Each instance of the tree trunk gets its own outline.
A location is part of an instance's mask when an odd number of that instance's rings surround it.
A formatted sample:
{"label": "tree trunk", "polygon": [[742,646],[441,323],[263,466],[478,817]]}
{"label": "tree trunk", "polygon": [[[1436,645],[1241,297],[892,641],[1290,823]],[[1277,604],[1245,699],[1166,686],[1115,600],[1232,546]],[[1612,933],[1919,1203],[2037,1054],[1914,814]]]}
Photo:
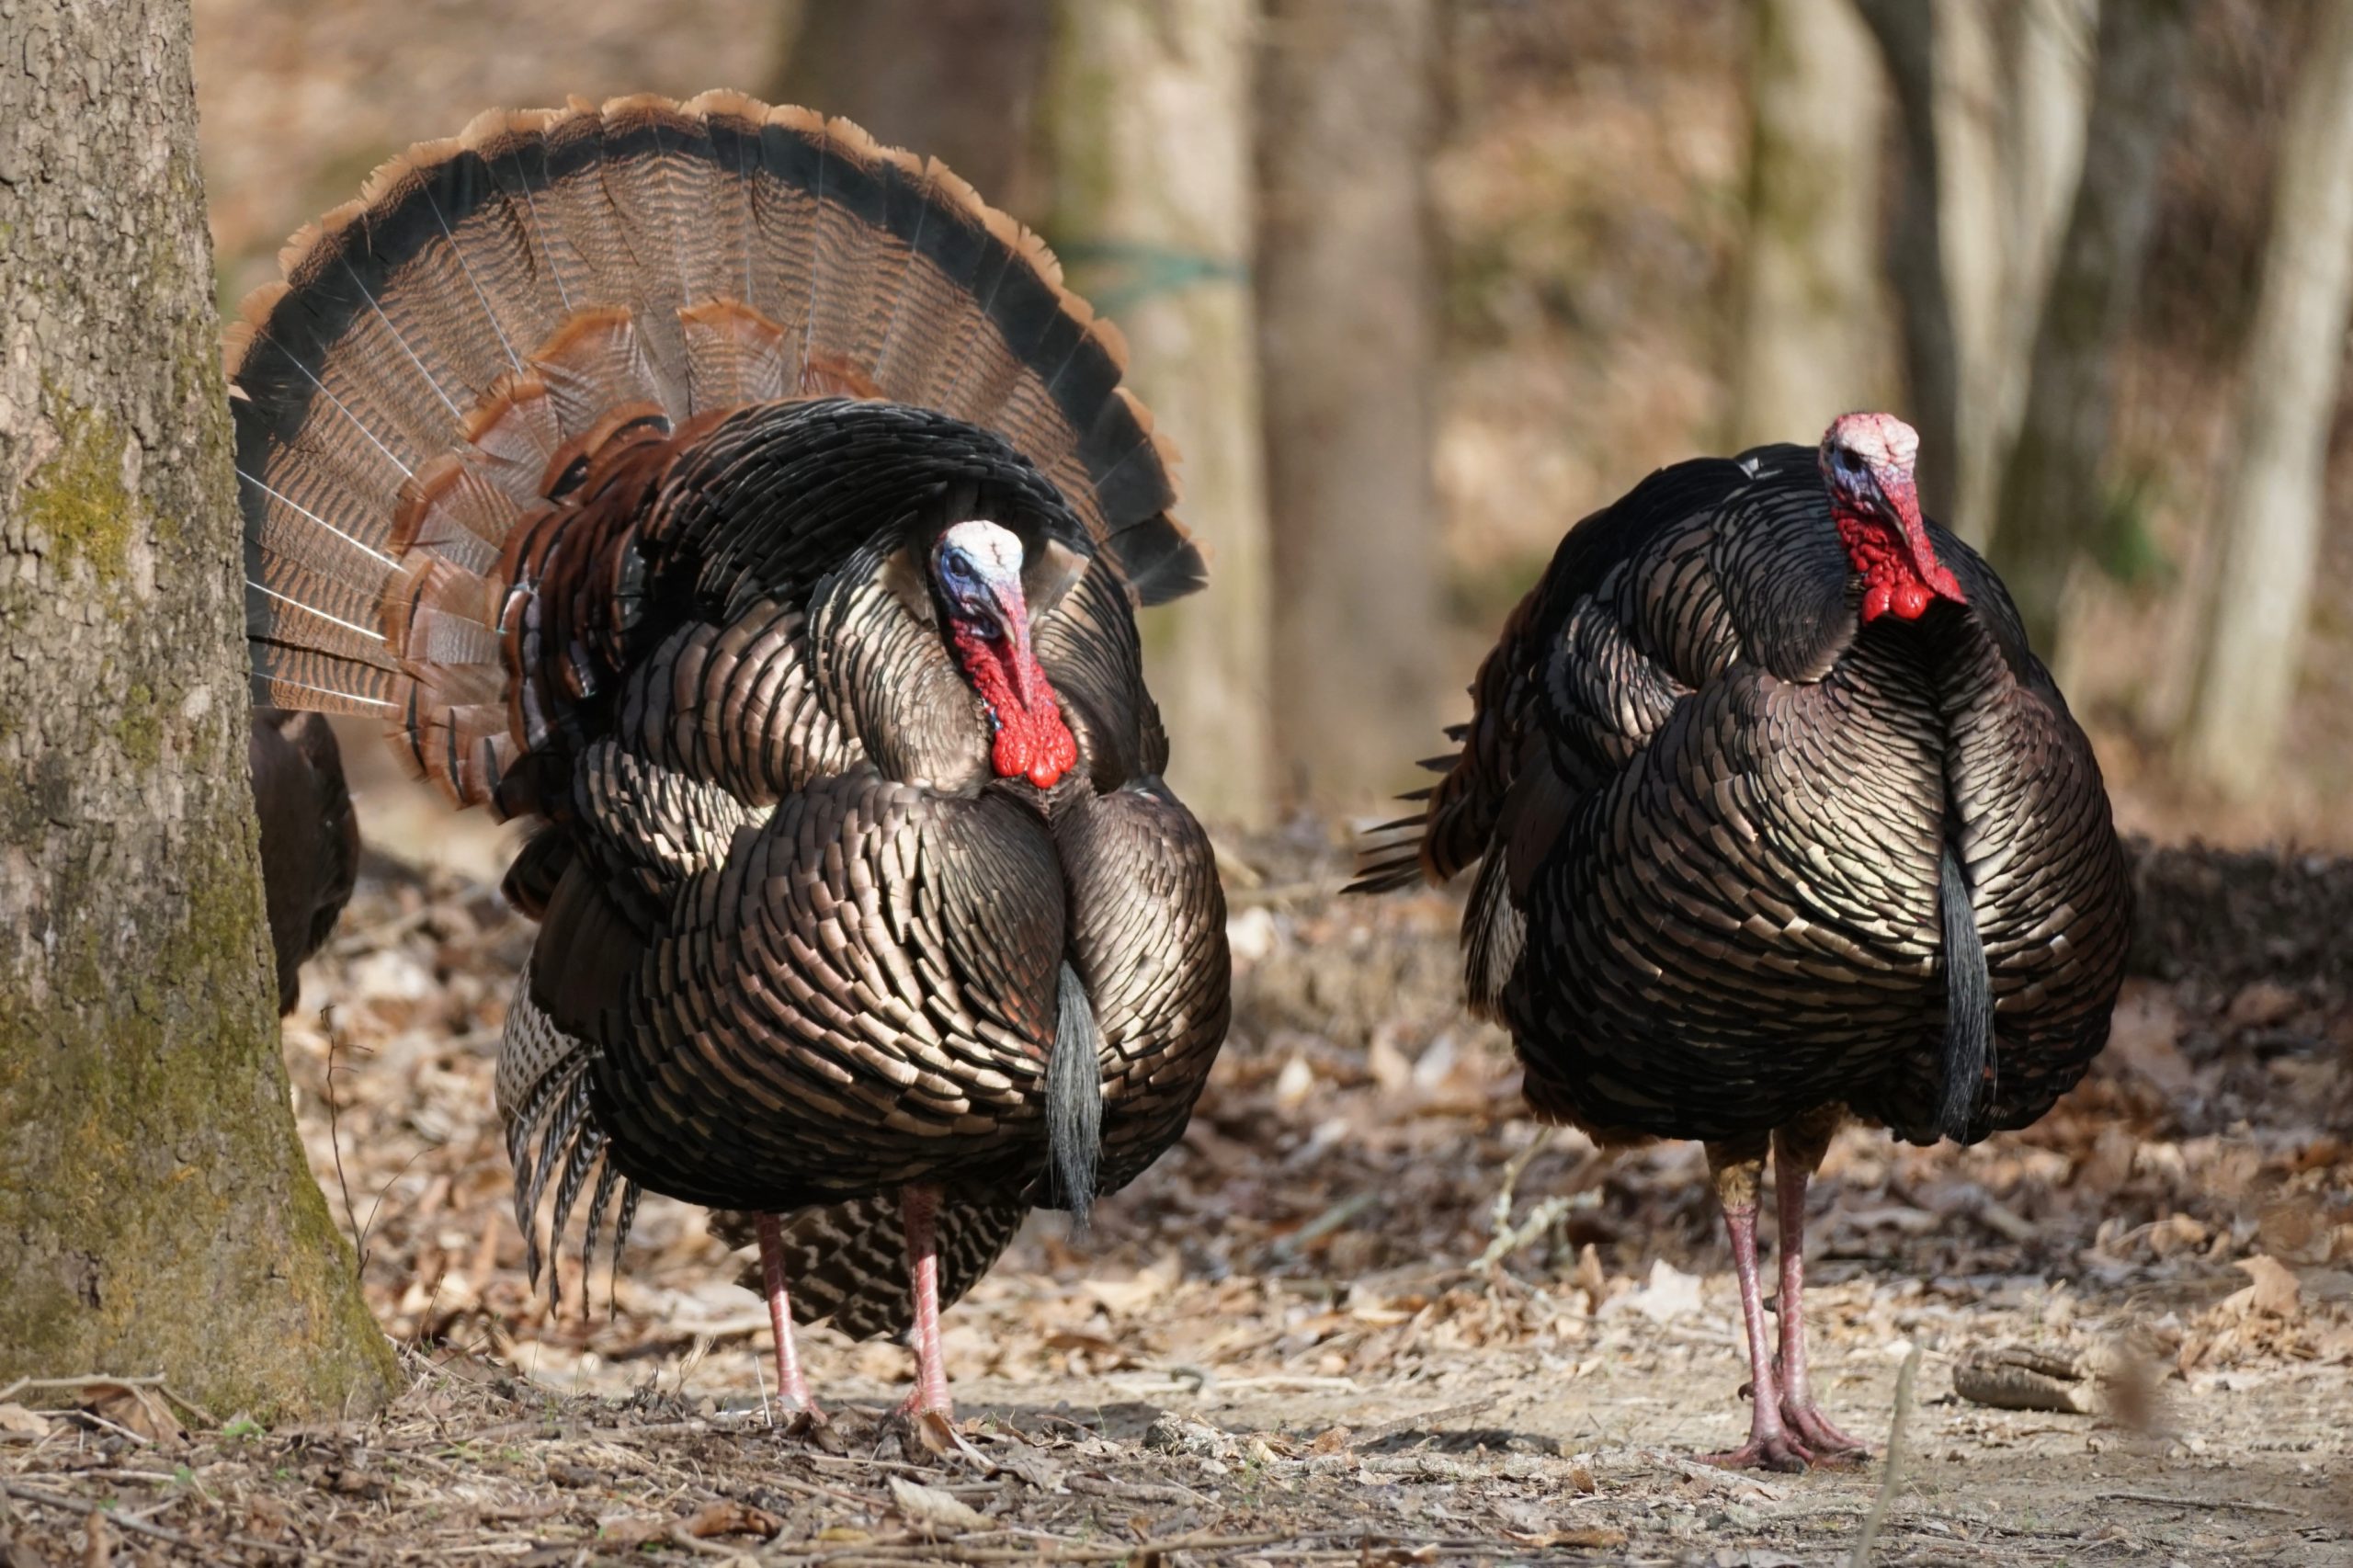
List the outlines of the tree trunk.
{"label": "tree trunk", "polygon": [[2100,15],[2092,104],[2080,179],[2040,317],[2021,429],[2005,471],[1991,551],[2018,605],[2030,641],[2046,658],[2060,660],[2061,605],[2070,574],[2107,525],[2107,498],[2102,480],[2114,394],[2115,350],[2131,319],[2154,217],[2160,155],[2177,108],[2193,0],[2108,0]]}
{"label": "tree trunk", "polygon": [[1731,449],[1776,441],[1813,442],[1837,415],[1871,403],[1878,390],[1858,367],[1875,366],[1874,346],[1884,336],[1875,242],[1879,230],[1879,151],[1885,103],[1871,40],[1847,0],[1767,0],[1756,8],[1749,72],[1752,123],[1748,198],[1749,229],[1741,261],[1739,319],[1732,373]]}
{"label": "tree trunk", "polygon": [[1253,237],[1250,62],[1255,6],[1247,0],[1063,0],[1043,114],[1056,171],[1052,236],[1075,287],[1123,329],[1131,349],[1131,383],[1182,454],[1180,515],[1211,553],[1210,589],[1143,618],[1148,673],[1173,741],[1172,784],[1205,817],[1243,824],[1263,821],[1269,808],[1269,550],[1264,497],[1254,313],[1247,266]]}
{"label": "tree trunk", "polygon": [[1971,540],[1982,547],[1991,536],[2001,474],[2022,420],[2037,327],[2049,286],[2054,256],[2082,171],[2097,0],[2016,0],[2006,50],[2009,79],[2007,112],[2000,116],[2008,202],[1993,449],[1987,509]]}
{"label": "tree trunk", "polygon": [[1877,39],[1899,113],[1902,134],[1898,210],[1889,237],[1888,268],[1894,281],[1909,392],[1908,420],[1920,434],[1924,456],[1918,475],[1921,504],[1932,517],[1950,517],[1961,448],[1958,432],[1959,360],[1941,243],[1940,166],[1936,108],[1937,48],[1934,9],[1920,0],[1855,0]]}
{"label": "tree trunk", "polygon": [[1935,116],[1938,166],[1938,235],[1955,353],[1955,450],[1946,458],[1952,469],[1950,511],[1940,518],[1971,542],[1982,545],[1991,530],[2001,451],[1998,407],[2005,349],[2001,333],[2008,239],[1998,130],[2007,107],[1993,0],[1935,0]]}
{"label": "tree trunk", "polygon": [[2319,6],[2313,40],[2299,73],[2283,132],[2270,234],[2245,370],[2229,481],[2222,497],[2220,569],[2182,748],[2192,773],[2235,794],[2251,794],[2268,778],[2294,691],[2318,551],[2327,439],[2336,404],[2353,288],[2353,5]]}
{"label": "tree trunk", "polygon": [[1035,217],[1039,200],[1027,153],[1052,22],[1051,0],[803,0],[800,26],[770,97],[852,119],[880,140],[944,162],[992,203],[1025,218]]}
{"label": "tree trunk", "polygon": [[1274,0],[1261,60],[1259,304],[1269,509],[1274,517],[1276,742],[1286,792],[1327,810],[1361,808],[1409,783],[1410,759],[1428,750],[1446,681],[1431,653],[1438,640],[1440,564],[1431,446],[1436,366],[1431,225],[1426,176],[1436,129],[1436,18],[1431,0]]}
{"label": "tree trunk", "polygon": [[372,1407],[392,1388],[397,1372],[357,1290],[352,1257],[303,1162],[279,1054],[246,758],[247,705],[237,522],[196,141],[187,0],[24,0],[13,9],[0,65],[0,1384],[17,1375],[155,1374],[213,1409],[268,1415]]}

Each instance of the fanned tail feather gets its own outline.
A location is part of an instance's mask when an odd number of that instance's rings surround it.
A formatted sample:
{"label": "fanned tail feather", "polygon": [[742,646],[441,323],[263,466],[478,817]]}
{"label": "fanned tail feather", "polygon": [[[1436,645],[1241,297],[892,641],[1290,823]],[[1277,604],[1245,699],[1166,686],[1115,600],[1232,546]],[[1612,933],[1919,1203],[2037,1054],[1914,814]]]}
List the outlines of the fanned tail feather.
{"label": "fanned tail feather", "polygon": [[997,432],[1061,491],[1142,602],[1164,601],[1199,585],[1200,555],[1174,517],[1173,455],[1123,386],[1124,342],[1063,286],[1051,252],[942,166],[881,145],[848,122],[716,92],[683,104],[645,97],[477,118],[458,138],[419,145],[376,172],[358,197],[293,237],[282,256],[287,280],[252,296],[228,342],[247,547],[248,615],[257,699],[290,708],[376,714],[388,722],[407,761],[464,804],[491,800],[537,736],[517,715],[509,681],[540,572],[554,546],[545,514],[609,459],[609,449],[747,403],[824,396],[880,398],[942,412]]}
{"label": "fanned tail feather", "polygon": [[[525,1242],[526,1274],[536,1287],[546,1261],[549,1306],[562,1307],[561,1271],[551,1264],[577,1199],[594,1175],[580,1256],[584,1283],[593,1266],[605,1216],[617,1192],[620,1201],[610,1246],[615,1275],[634,1216],[639,1188],[610,1163],[607,1136],[595,1119],[588,1080],[595,1051],[587,1043],[562,1033],[531,999],[528,964],[518,983],[502,1042],[495,1083],[515,1181],[515,1220]],[[543,1233],[538,1215],[551,1192],[551,1213]]]}

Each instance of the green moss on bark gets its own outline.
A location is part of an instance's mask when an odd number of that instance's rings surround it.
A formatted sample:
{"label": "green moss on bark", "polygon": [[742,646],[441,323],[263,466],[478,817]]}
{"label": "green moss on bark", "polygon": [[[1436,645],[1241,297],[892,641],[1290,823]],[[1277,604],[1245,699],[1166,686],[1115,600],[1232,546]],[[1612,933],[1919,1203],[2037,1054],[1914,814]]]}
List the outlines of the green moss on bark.
{"label": "green moss on bark", "polygon": [[80,407],[61,396],[52,396],[49,416],[60,440],[59,449],[32,472],[20,496],[20,512],[28,528],[53,547],[61,565],[85,559],[102,581],[117,581],[126,570],[132,528],[131,496],[122,478],[129,442],[119,427],[101,411]]}
{"label": "green moss on bark", "polygon": [[[251,825],[242,835],[189,849],[172,880],[179,895],[156,901],[163,929],[155,964],[136,973],[109,973],[103,930],[63,914],[50,931],[60,1000],[12,1017],[0,1028],[0,1100],[20,1122],[48,1129],[49,1155],[36,1149],[0,1195],[0,1234],[46,1233],[71,1240],[38,1267],[0,1270],[0,1379],[64,1367],[137,1373],[168,1369],[176,1385],[216,1410],[247,1410],[263,1419],[377,1403],[398,1383],[388,1348],[353,1287],[353,1257],[309,1174],[287,1109],[267,1006],[187,994],[186,976],[267,974]],[[102,858],[73,860],[53,911],[104,906]],[[287,1375],[296,1346],[307,1359],[299,1383]],[[273,1333],[251,1333],[252,1316],[273,1320]],[[222,1311],[246,1317],[233,1326],[219,1322]]]}

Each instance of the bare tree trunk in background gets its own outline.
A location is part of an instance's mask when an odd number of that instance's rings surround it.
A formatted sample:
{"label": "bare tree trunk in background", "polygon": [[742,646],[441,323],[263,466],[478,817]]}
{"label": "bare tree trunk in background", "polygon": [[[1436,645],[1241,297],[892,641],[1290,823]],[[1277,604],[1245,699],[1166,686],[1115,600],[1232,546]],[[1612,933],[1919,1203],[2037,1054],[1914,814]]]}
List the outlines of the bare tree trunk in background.
{"label": "bare tree trunk in background", "polygon": [[770,97],[852,119],[881,142],[940,159],[992,203],[1026,218],[1035,216],[1040,197],[1028,166],[1031,125],[1052,25],[1052,0],[801,0],[800,25]]}
{"label": "bare tree trunk in background", "polygon": [[1432,450],[1436,364],[1433,259],[1426,175],[1436,131],[1437,23],[1432,0],[1273,0],[1261,62],[1259,303],[1270,513],[1274,517],[1276,740],[1285,790],[1327,809],[1358,809],[1397,790],[1437,725],[1443,678],[1431,655],[1438,636],[1440,564]]}
{"label": "bare tree trunk in background", "polygon": [[1995,17],[1996,0],[1935,0],[1934,98],[1932,108],[1938,142],[1939,253],[1946,280],[1955,358],[1955,449],[1946,456],[1953,470],[1949,512],[1940,518],[1972,543],[1982,544],[1990,531],[2000,459],[1999,396],[2004,347],[2001,333],[2008,241],[1998,128],[2007,110]]}
{"label": "bare tree trunk in background", "polygon": [[[2029,363],[2055,242],[2080,170],[2088,85],[2089,33],[2096,0],[1855,0],[1879,38],[1904,120],[1904,202],[1891,240],[1889,261],[1901,302],[1914,415],[1931,454],[1922,472],[1928,510],[1981,547],[1993,533],[2006,462],[2022,416]],[[1953,445],[1940,453],[1935,432],[1949,422]]]}
{"label": "bare tree trunk in background", "polygon": [[1741,262],[1740,314],[1732,370],[1731,449],[1774,441],[1813,442],[1837,415],[1873,400],[1882,310],[1878,263],[1880,146],[1884,102],[1872,41],[1847,0],[1766,0],[1756,7],[1749,70],[1752,121],[1748,199],[1749,227]]}
{"label": "bare tree trunk in background", "polygon": [[2222,498],[2221,558],[2194,697],[2183,735],[2183,760],[2194,774],[2235,794],[2252,794],[2270,774],[2296,683],[2318,550],[2327,439],[2336,405],[2353,288],[2353,5],[2321,5],[2313,42],[2299,72],[2283,133],[2263,277],[2248,349],[2229,478]]}
{"label": "bare tree trunk in background", "polygon": [[1967,537],[1982,547],[1991,536],[2001,472],[2023,418],[2035,337],[2056,251],[2083,165],[2097,0],[2013,0],[2007,19],[2008,106],[2000,119],[2008,203],[1993,450],[1994,470],[1984,477],[1989,502],[1979,532]]}
{"label": "bare tree trunk in background", "polygon": [[214,1408],[264,1415],[373,1407],[398,1376],[299,1146],[279,1053],[246,757],[247,698],[236,515],[196,135],[187,0],[19,0],[0,67],[0,1384],[20,1375],[156,1374]]}
{"label": "bare tree trunk in background", "polygon": [[1921,437],[1925,456],[1919,473],[1920,502],[1931,517],[1950,517],[1959,460],[1959,355],[1944,265],[1940,206],[1941,176],[1936,110],[1937,51],[1934,7],[1921,0],[1854,0],[1878,41],[1899,112],[1902,132],[1898,209],[1889,239],[1888,270],[1894,279],[1910,399],[1905,414]]}
{"label": "bare tree trunk in background", "polygon": [[1205,818],[1245,824],[1265,821],[1270,807],[1270,577],[1253,302],[1247,264],[1253,253],[1252,0],[1062,0],[1043,115],[1055,170],[1052,234],[1074,286],[1122,328],[1131,348],[1131,383],[1182,454],[1180,516],[1211,554],[1210,588],[1142,619],[1149,678],[1173,740],[1172,784]]}
{"label": "bare tree trunk in background", "polygon": [[2177,112],[2193,0],[2106,0],[2099,20],[2091,114],[2086,127],[2083,169],[2040,320],[2022,426],[2005,471],[1991,551],[2018,605],[2029,640],[2045,659],[2061,662],[2061,608],[2069,575],[2106,527],[2108,499],[2102,478],[2114,395],[2115,352],[2132,314],[2154,212],[2159,157]]}

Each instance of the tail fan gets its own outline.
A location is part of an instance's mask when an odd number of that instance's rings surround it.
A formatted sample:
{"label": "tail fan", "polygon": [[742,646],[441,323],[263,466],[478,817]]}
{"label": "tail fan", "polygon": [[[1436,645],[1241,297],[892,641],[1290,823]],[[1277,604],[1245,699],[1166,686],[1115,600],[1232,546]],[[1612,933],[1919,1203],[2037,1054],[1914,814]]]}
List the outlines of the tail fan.
{"label": "tail fan", "polygon": [[[913,1324],[911,1283],[897,1194],[885,1193],[835,1205],[795,1211],[782,1225],[783,1257],[794,1319],[802,1324],[825,1320],[855,1339],[902,1335]],[[1009,1247],[1028,1215],[1029,1205],[1017,1199],[972,1198],[951,1194],[941,1202],[936,1220],[941,1308],[961,1300]],[[715,1210],[710,1222],[712,1233],[733,1246],[749,1245],[756,1238],[752,1215]],[[766,1289],[756,1259],[748,1266],[738,1281],[757,1294]]]}
{"label": "tail fan", "polygon": [[[515,1220],[525,1239],[526,1275],[537,1285],[543,1259],[557,1248],[580,1195],[594,1175],[580,1253],[584,1281],[593,1267],[605,1217],[620,1198],[610,1252],[615,1272],[634,1218],[640,1190],[606,1158],[608,1142],[590,1104],[589,1074],[595,1048],[563,1032],[532,999],[530,968],[526,964],[508,1014],[494,1077],[494,1096],[506,1125],[508,1151],[515,1174]],[[547,1291],[551,1309],[562,1306],[560,1270],[548,1267]],[[554,1199],[543,1244],[538,1211],[551,1191]]]}
{"label": "tail fan", "polygon": [[228,346],[246,540],[249,621],[257,699],[289,708],[376,714],[392,725],[411,760],[465,803],[491,798],[519,749],[503,651],[551,543],[528,524],[610,456],[745,403],[835,396],[889,399],[993,430],[1056,485],[1141,602],[1160,602],[1199,585],[1202,559],[1174,517],[1173,456],[1124,386],[1124,340],[1068,290],[1048,249],[941,166],[880,145],[849,122],[715,92],[681,105],[649,97],[478,118],[459,138],[417,146],[376,172],[358,198],[293,237],[282,256],[286,280],[250,297]]}
{"label": "tail fan", "polygon": [[1937,1125],[1944,1137],[1967,1142],[1984,1096],[1986,1073],[1994,1062],[1994,1007],[1988,966],[1972,905],[1965,874],[1950,846],[1946,846],[1941,859],[1938,897],[1947,994],[1942,1088]]}

